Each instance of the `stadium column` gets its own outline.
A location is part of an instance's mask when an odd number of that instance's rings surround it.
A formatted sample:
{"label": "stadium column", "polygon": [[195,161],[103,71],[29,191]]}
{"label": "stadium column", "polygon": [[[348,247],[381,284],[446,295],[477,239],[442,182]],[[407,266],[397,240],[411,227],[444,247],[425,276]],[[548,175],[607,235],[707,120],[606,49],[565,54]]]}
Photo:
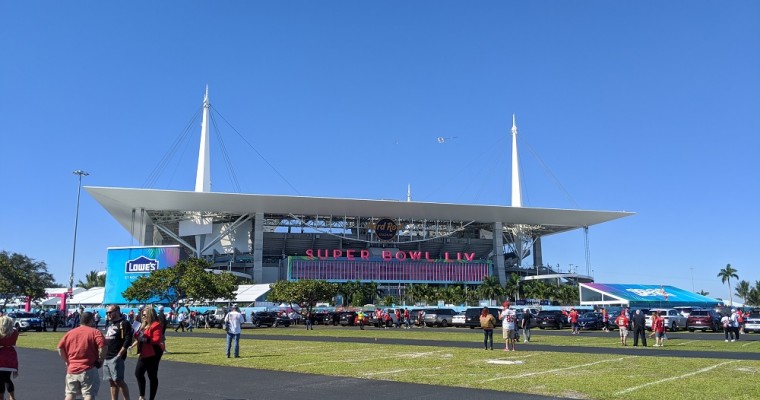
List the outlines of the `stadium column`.
{"label": "stadium column", "polygon": [[502,222],[498,221],[493,224],[493,263],[496,275],[499,279],[499,281],[502,286],[506,284],[506,277],[504,257],[503,228]]}
{"label": "stadium column", "polygon": [[264,214],[259,212],[255,213],[254,222],[253,252],[254,259],[253,266],[253,276],[254,282],[258,284],[263,282],[263,236]]}

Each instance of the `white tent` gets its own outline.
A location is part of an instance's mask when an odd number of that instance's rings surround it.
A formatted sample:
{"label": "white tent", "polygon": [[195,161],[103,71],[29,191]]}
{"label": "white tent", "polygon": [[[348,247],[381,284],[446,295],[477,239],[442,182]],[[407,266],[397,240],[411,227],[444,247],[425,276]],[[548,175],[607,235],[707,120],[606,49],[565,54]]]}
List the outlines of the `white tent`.
{"label": "white tent", "polygon": [[94,287],[84,291],[74,294],[72,299],[68,303],[72,305],[102,305],[104,297],[105,289],[104,287]]}

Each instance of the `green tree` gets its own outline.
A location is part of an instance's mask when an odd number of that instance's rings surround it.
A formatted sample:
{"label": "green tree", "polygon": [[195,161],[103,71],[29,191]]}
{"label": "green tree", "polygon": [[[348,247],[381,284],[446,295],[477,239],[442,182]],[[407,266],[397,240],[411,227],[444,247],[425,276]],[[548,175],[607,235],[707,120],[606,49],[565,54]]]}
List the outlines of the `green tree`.
{"label": "green tree", "polygon": [[464,303],[464,291],[461,285],[457,284],[455,285],[451,285],[447,287],[443,288],[441,294],[442,298],[446,304],[460,304]]}
{"label": "green tree", "polygon": [[396,303],[396,299],[394,296],[390,295],[386,295],[386,296],[382,298],[382,305],[388,307],[389,307]]}
{"label": "green tree", "polygon": [[54,280],[52,275],[47,270],[46,262],[36,261],[27,256],[16,253],[10,254],[4,250],[0,254],[0,301],[3,303],[0,309],[4,309],[9,301],[17,297],[29,297],[31,301],[36,301],[46,297],[46,288],[54,286]]}
{"label": "green tree", "polygon": [[519,298],[520,279],[519,275],[515,273],[511,273],[507,279],[507,282],[505,283],[504,290],[507,296],[515,299]]}
{"label": "green tree", "polygon": [[504,295],[504,289],[499,282],[498,277],[494,276],[490,276],[484,278],[482,283],[478,289],[482,297],[489,299],[489,305],[492,305],[493,299],[497,299]]}
{"label": "green tree", "polygon": [[274,302],[291,304],[291,307],[296,306],[300,307],[299,313],[305,316],[307,312],[311,312],[318,302],[326,302],[331,301],[338,293],[338,285],[322,280],[304,280],[292,281],[280,280],[270,286],[272,290],[267,294],[267,299]]}
{"label": "green tree", "polygon": [[79,281],[76,286],[81,287],[85,289],[89,289],[95,287],[105,287],[106,275],[104,274],[99,274],[98,271],[90,271],[85,277],[85,282]]}
{"label": "green tree", "polygon": [[413,303],[427,303],[433,296],[434,291],[432,287],[427,284],[413,284],[407,291],[407,295],[411,297]]}
{"label": "green tree", "polygon": [[746,300],[749,294],[751,288],[750,283],[750,282],[745,280],[741,280],[736,284],[735,291],[735,295],[736,295],[741,298],[746,302]]}
{"label": "green tree", "polygon": [[746,305],[756,306],[760,306],[760,281],[755,281],[755,285],[749,291],[745,300]]}
{"label": "green tree", "polygon": [[157,303],[168,304],[173,308],[181,300],[191,299],[198,302],[213,301],[219,299],[233,300],[237,286],[237,281],[234,275],[224,272],[218,274],[206,270],[211,266],[208,261],[196,258],[189,259],[180,261],[172,267],[154,271],[148,275],[142,276],[135,280],[130,287],[123,292],[123,297],[131,302],[145,302],[151,299],[157,299]]}
{"label": "green tree", "polygon": [[721,269],[717,277],[721,278],[722,283],[728,283],[729,290],[730,304],[733,305],[732,294],[730,279],[732,278],[737,279],[739,278],[737,274],[738,270],[731,267],[731,264],[727,264],[726,268]]}

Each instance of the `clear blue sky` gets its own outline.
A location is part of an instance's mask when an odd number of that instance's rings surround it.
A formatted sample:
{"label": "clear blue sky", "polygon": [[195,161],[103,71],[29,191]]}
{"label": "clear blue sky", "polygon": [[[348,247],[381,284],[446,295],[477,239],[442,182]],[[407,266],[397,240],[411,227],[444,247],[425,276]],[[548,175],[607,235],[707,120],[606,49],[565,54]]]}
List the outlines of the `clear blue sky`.
{"label": "clear blue sky", "polygon": [[[85,186],[144,187],[154,169],[187,128],[190,134],[150,188],[193,190],[200,120],[193,121],[208,83],[219,130],[242,192],[379,199],[404,199],[408,182],[417,201],[510,205],[509,135],[512,113],[517,114],[525,206],[633,211],[637,215],[590,228],[591,267],[598,282],[666,284],[702,290],[727,298],[727,289],[715,275],[730,262],[743,280],[760,280],[758,233],[760,213],[760,1],[715,1],[557,2],[555,1],[216,2],[182,1],[117,3],[3,2],[0,6],[0,115],[2,122],[0,248],[46,262],[57,281],[66,284],[70,272],[78,169],[89,172]],[[91,270],[103,269],[107,247],[134,244],[129,235],[83,190],[81,200],[75,281]],[[566,269],[572,264],[585,271],[583,234],[574,232],[544,239],[544,262]],[[212,139],[213,192],[237,192],[217,140]]]}

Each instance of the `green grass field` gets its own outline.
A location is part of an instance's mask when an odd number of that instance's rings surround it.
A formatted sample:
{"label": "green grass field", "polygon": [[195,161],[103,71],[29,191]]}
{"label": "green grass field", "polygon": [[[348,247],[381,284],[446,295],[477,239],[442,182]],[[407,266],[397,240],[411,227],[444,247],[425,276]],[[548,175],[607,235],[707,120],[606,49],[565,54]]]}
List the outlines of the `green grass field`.
{"label": "green grass field", "polygon": [[[166,360],[360,378],[499,390],[584,399],[648,399],[664,397],[670,399],[755,399],[760,397],[760,361],[742,361],[731,359],[714,359],[602,354],[603,348],[618,346],[617,333],[611,333],[609,337],[534,334],[534,342],[554,346],[586,346],[600,348],[599,354],[531,351],[531,344],[519,344],[517,352],[505,352],[501,350],[487,351],[480,349],[482,336],[476,332],[428,329],[402,330],[317,329],[313,331],[291,328],[244,330],[240,359],[227,359],[224,355],[224,333],[216,329],[198,331],[213,337],[195,337],[191,334],[171,335],[166,343],[171,353],[164,356]],[[691,350],[760,352],[760,342],[725,343],[721,340],[684,340],[667,340],[665,348],[669,350]],[[382,338],[401,338],[473,343],[473,348],[382,344]],[[53,350],[62,334],[32,334],[22,335],[18,346]],[[323,341],[299,341],[298,336],[325,337],[363,337],[379,339],[379,343],[338,343]],[[292,340],[255,340],[260,337],[274,335],[294,336]],[[648,348],[639,350],[651,354],[659,349]]]}

